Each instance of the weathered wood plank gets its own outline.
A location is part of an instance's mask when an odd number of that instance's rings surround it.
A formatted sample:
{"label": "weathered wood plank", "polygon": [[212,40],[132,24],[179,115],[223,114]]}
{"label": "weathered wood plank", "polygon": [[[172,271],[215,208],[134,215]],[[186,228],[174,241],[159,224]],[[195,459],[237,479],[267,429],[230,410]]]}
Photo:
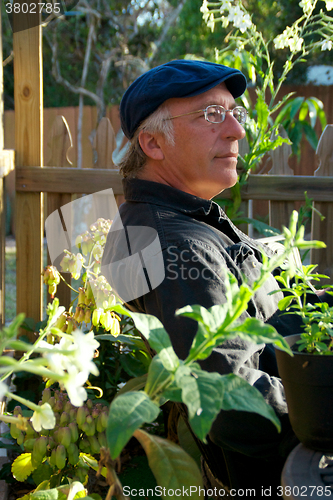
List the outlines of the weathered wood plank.
{"label": "weathered wood plank", "polygon": [[[48,145],[50,149],[50,156],[47,164],[56,166],[62,168],[73,168],[68,158],[68,154],[73,146],[72,137],[66,119],[61,115],[55,117],[48,142]],[[62,206],[71,202],[72,196],[68,193],[47,193],[47,205],[46,218],[55,211],[58,211]],[[71,289],[61,280],[57,288],[57,294],[56,294],[60,304],[68,309],[71,301]],[[60,261],[62,257],[51,263],[49,253],[48,255],[48,264],[54,264],[60,271]],[[62,273],[63,278],[65,279],[67,283],[71,284],[71,277],[70,273]],[[47,240],[48,248],[53,245],[52,236],[54,235],[47,234]],[[48,302],[51,300],[48,294]]]}
{"label": "weathered wood plank", "polygon": [[[42,91],[42,39],[41,26],[37,26],[31,15],[25,17],[27,23],[32,22],[36,26],[17,32],[13,34],[14,60],[14,82],[15,118],[15,142],[16,160],[19,165],[43,165],[43,110]],[[37,321],[42,319],[43,293],[41,274],[43,263],[43,195],[39,192],[17,192],[16,197],[16,234],[17,256],[17,311],[25,313],[28,317],[32,317]]]}
{"label": "weathered wood plank", "polygon": [[8,173],[14,170],[14,151],[10,151],[0,150],[0,327],[4,326],[5,322],[5,255],[6,233],[6,211],[7,189],[6,181]]}
{"label": "weathered wood plank", "polygon": [[325,178],[309,176],[302,176],[250,175],[248,184],[242,192],[243,199],[254,199],[284,201],[305,201],[304,192],[307,191],[309,197],[317,201],[332,201],[333,177]]}
{"label": "weathered wood plank", "polygon": [[[292,152],[292,147],[288,144],[284,143],[283,145],[269,152],[268,155],[272,163],[272,166],[267,175],[288,176],[294,176],[294,173],[288,164],[288,160]],[[280,230],[281,230],[284,225],[288,227],[291,213],[294,209],[294,200],[290,201],[279,201],[269,200],[269,225]],[[287,133],[282,127],[279,132],[282,138],[287,138]]]}
{"label": "weathered wood plank", "polygon": [[[56,167],[46,167],[42,169],[35,167],[16,167],[16,182],[17,190],[21,192],[49,192],[82,193],[88,194],[107,189],[111,187],[115,195],[123,193],[121,177],[117,169],[84,169],[80,170]],[[250,175],[248,184],[242,190],[242,198],[246,200],[253,199],[284,201],[304,201],[304,191],[308,191],[308,196],[317,201],[332,201],[333,177],[291,176],[284,176]],[[218,198],[230,198],[230,192],[226,189]]]}
{"label": "weathered wood plank", "polygon": [[[322,250],[311,249],[311,263],[318,263],[317,271],[333,278],[333,233],[332,229],[333,223],[333,191],[331,191],[331,196],[330,200],[315,200],[314,207],[326,218],[321,223],[319,217],[314,213],[312,217],[312,238],[326,242],[327,248]],[[314,180],[320,177],[326,181],[333,178],[333,125],[327,125],[321,137],[317,147],[316,153],[319,160],[319,167],[314,173]]]}
{"label": "weathered wood plank", "polygon": [[31,192],[76,193],[83,193],[88,194],[104,190],[110,188],[114,189],[114,195],[123,194],[122,182],[118,170],[104,169],[77,169],[54,167],[45,167],[41,169],[38,167],[16,167],[16,185],[18,191]]}

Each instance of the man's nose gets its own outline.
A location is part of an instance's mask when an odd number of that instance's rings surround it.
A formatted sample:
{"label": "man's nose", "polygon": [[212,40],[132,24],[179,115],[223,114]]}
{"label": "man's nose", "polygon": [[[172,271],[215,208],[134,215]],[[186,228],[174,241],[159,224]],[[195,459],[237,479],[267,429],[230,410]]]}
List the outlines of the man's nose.
{"label": "man's nose", "polygon": [[227,112],[225,118],[224,122],[222,124],[221,131],[221,135],[223,135],[225,139],[226,138],[234,139],[239,140],[245,137],[245,130],[244,128],[237,120],[233,115],[232,112]]}

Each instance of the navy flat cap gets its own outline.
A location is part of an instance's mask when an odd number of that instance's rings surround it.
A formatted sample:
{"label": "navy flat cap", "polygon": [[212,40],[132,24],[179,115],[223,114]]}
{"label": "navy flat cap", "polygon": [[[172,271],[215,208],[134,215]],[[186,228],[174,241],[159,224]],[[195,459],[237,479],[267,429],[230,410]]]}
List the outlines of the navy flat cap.
{"label": "navy flat cap", "polygon": [[191,97],[205,92],[224,81],[230,93],[236,98],[243,94],[246,88],[246,77],[238,70],[211,62],[190,60],[175,60],[156,67],[143,74],[135,80],[125,92],[120,105],[120,111],[121,125],[125,136],[131,139],[141,122],[151,114],[165,101],[170,98]]}

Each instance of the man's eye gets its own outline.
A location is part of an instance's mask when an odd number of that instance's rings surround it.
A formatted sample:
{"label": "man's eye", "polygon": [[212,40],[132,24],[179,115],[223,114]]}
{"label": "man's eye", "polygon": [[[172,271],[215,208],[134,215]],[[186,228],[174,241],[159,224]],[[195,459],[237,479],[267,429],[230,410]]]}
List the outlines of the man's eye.
{"label": "man's eye", "polygon": [[212,111],[208,112],[208,117],[212,118],[216,116],[217,116],[217,112],[215,111]]}

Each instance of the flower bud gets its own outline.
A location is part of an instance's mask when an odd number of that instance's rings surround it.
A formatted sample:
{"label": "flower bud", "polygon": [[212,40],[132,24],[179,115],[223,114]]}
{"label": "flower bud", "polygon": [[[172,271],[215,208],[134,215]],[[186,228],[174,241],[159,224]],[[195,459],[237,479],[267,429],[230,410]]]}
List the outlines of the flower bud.
{"label": "flower bud", "polygon": [[71,443],[67,449],[68,459],[69,463],[72,465],[76,465],[79,461],[79,450],[76,444],[75,443]]}
{"label": "flower bud", "polygon": [[79,289],[78,301],[78,305],[79,307],[82,303],[84,306],[85,302],[85,293],[83,288],[81,286]]}
{"label": "flower bud", "polygon": [[51,396],[47,402],[48,402],[52,409],[54,409],[55,403],[55,397],[53,396]]}
{"label": "flower bud", "polygon": [[99,432],[97,436],[98,441],[100,445],[100,447],[106,447],[107,449],[107,443],[106,436],[105,432]]}
{"label": "flower bud", "polygon": [[60,425],[63,426],[67,426],[67,425],[69,422],[69,414],[65,411],[61,414],[60,421]]}
{"label": "flower bud", "polygon": [[53,448],[50,456],[48,460],[50,465],[53,467],[56,467],[56,454],[57,448]]}
{"label": "flower bud", "polygon": [[79,449],[84,453],[89,453],[90,451],[90,444],[88,440],[88,438],[84,438],[80,441],[79,445]]}
{"label": "flower bud", "polygon": [[103,411],[101,414],[101,423],[103,430],[106,429],[108,421],[108,413],[107,411]]}
{"label": "flower bud", "polygon": [[66,464],[66,460],[67,456],[65,447],[61,444],[59,444],[56,449],[55,459],[57,468],[59,469],[63,469],[64,468]]}
{"label": "flower bud", "polygon": [[[60,439],[60,444],[61,444],[66,448],[70,445],[71,441],[71,432],[69,428],[70,427],[64,427],[59,429]],[[58,438],[59,440],[59,437]]]}
{"label": "flower bud", "polygon": [[23,444],[24,440],[24,435],[22,431],[19,431],[19,433],[16,439],[18,445],[21,446]]}
{"label": "flower bud", "polygon": [[73,319],[69,317],[67,321],[67,326],[66,333],[70,335],[72,332],[74,328],[74,324]]}
{"label": "flower bud", "polygon": [[90,444],[90,451],[92,455],[94,455],[99,454],[100,450],[100,445],[95,435],[87,437]]}
{"label": "flower bud", "polygon": [[69,429],[71,434],[71,442],[75,443],[78,441],[79,437],[78,427],[76,423],[74,422],[70,422],[68,426]]}
{"label": "flower bud", "polygon": [[38,438],[34,441],[33,448],[31,455],[31,458],[32,466],[36,468],[37,467],[41,464],[46,455],[48,441],[47,437],[43,436],[42,436]]}
{"label": "flower bud", "polygon": [[85,422],[83,423],[82,428],[81,426],[83,432],[88,436],[91,436],[95,434],[95,430],[96,430],[95,426],[95,422],[91,415],[88,415]]}
{"label": "flower bud", "polygon": [[25,452],[31,452],[33,449],[34,444],[37,438],[28,438],[30,439],[26,439],[23,444]]}
{"label": "flower bud", "polygon": [[76,417],[76,421],[78,425],[79,429],[81,429],[83,424],[85,423],[88,413],[88,411],[86,407],[84,406],[82,406],[78,408]]}
{"label": "flower bud", "polygon": [[13,439],[17,439],[19,436],[21,432],[21,430],[17,427],[15,423],[11,423],[10,426],[10,434]]}
{"label": "flower bud", "polygon": [[75,474],[76,474],[73,479],[78,481],[82,483],[82,484],[86,484],[87,479],[88,475],[88,470],[85,468],[76,468],[75,470]]}
{"label": "flower bud", "polygon": [[83,320],[86,324],[90,323],[91,317],[91,310],[88,308],[86,308],[84,316],[84,320]]}
{"label": "flower bud", "polygon": [[43,390],[42,399],[41,401],[43,405],[45,403],[48,402],[51,397],[51,389],[49,388],[46,388]]}
{"label": "flower bud", "polygon": [[100,319],[101,314],[103,313],[103,309],[99,308],[97,308],[93,311],[92,316],[92,324],[96,327],[98,326]]}

